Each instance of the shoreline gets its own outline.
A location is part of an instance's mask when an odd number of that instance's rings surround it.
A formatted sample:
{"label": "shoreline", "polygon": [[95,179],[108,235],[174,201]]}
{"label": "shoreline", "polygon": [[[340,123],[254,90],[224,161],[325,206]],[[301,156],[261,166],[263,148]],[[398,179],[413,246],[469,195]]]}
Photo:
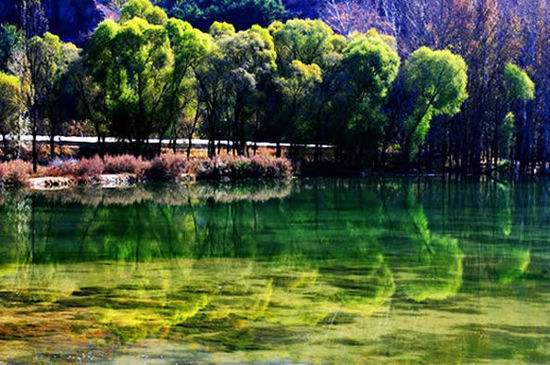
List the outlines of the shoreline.
{"label": "shoreline", "polygon": [[291,162],[287,159],[262,156],[245,157],[225,155],[212,158],[190,158],[181,154],[164,154],[147,161],[131,155],[105,156],[101,159],[98,155],[92,158],[57,160],[51,161],[49,165],[40,167],[34,172],[31,163],[20,160],[9,161],[0,164],[0,186],[11,188],[29,188],[33,190],[61,190],[81,185],[94,186],[105,188],[119,188],[127,187],[140,183],[162,183],[167,182],[186,183],[198,181],[228,181],[248,179],[288,179],[294,176]]}
{"label": "shoreline", "polygon": [[173,184],[180,186],[193,185],[203,183],[230,185],[236,183],[285,183],[300,179],[329,179],[333,178],[340,179],[429,179],[434,178],[458,180],[473,180],[484,179],[504,184],[517,181],[545,179],[545,176],[526,176],[516,179],[510,177],[498,178],[485,174],[475,175],[464,175],[448,173],[376,173],[365,175],[360,174],[328,176],[295,175],[285,178],[253,178],[231,179],[227,178],[202,180],[193,175],[185,175],[175,181],[168,182],[164,181],[150,181],[141,179],[135,174],[122,173],[120,174],[102,174],[92,182],[79,182],[76,178],[57,176],[48,176],[29,178],[27,186],[11,187],[0,186],[0,192],[4,190],[27,190],[33,192],[54,192],[82,188],[87,188],[105,190],[130,189],[142,186],[152,186],[160,184]]}

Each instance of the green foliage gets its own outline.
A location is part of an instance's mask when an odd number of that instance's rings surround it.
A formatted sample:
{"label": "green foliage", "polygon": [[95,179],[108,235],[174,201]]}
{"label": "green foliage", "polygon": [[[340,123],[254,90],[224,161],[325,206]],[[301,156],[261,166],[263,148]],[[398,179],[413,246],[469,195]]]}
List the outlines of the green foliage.
{"label": "green foliage", "polygon": [[512,63],[508,63],[505,68],[504,72],[505,86],[507,90],[509,100],[530,100],[534,99],[535,95],[535,85],[534,83],[526,72],[516,65]]}
{"label": "green foliage", "polygon": [[366,34],[358,34],[352,38],[349,44],[344,50],[344,57],[343,64],[344,68],[350,77],[350,81],[354,83],[353,87],[356,94],[366,94],[371,98],[378,98],[385,97],[391,85],[397,76],[399,70],[400,60],[399,56],[395,50],[375,31],[373,30]]}
{"label": "green foliage", "polygon": [[166,29],[162,26],[152,24],[141,18],[134,18],[121,24],[117,24],[111,21],[107,21],[100,24],[92,39],[88,54],[88,59],[96,79],[105,89],[106,104],[112,124],[112,129],[116,136],[123,137],[130,137],[140,140],[148,137],[153,130],[157,121],[160,102],[159,98],[163,96],[161,92],[169,81],[174,62],[174,57]]}
{"label": "green foliage", "polygon": [[380,144],[386,122],[386,116],[382,109],[385,103],[388,92],[398,73],[400,64],[400,57],[388,42],[387,38],[380,36],[374,29],[365,34],[354,34],[344,51],[342,65],[343,69],[346,74],[349,91],[347,96],[348,102],[349,118],[348,127],[355,136],[362,139],[357,144],[368,144],[372,154]]}
{"label": "green foliage", "polygon": [[271,24],[269,28],[274,40],[277,57],[277,72],[278,76],[275,81],[276,86],[267,91],[271,103],[280,103],[280,106],[270,105],[273,109],[268,117],[270,129],[274,131],[277,140],[319,142],[324,138],[329,138],[326,125],[328,115],[327,111],[332,106],[330,99],[334,94],[326,89],[332,82],[335,71],[342,57],[342,52],[347,42],[344,36],[335,35],[331,28],[319,20],[291,19],[284,23],[277,21]]}
{"label": "green foliage", "polygon": [[169,9],[173,15],[189,22],[200,29],[207,30],[215,21],[232,23],[239,30],[244,30],[249,28],[255,24],[266,26],[274,20],[284,18],[285,10],[281,0],[179,0]]}
{"label": "green foliage", "polygon": [[[467,69],[464,59],[448,50],[436,51],[423,47],[412,53],[401,69],[396,39],[372,29],[365,33],[354,32],[346,36],[337,34],[322,20],[300,19],[272,22],[267,29],[257,24],[242,31],[240,25],[224,22],[225,18],[208,22],[209,34],[194,27],[195,23],[169,17],[159,6],[171,8],[172,1],[129,0],[123,7],[119,21],[107,20],[99,25],[87,45],[82,59],[78,63],[79,51],[51,34],[24,40],[25,47],[18,47],[20,34],[14,27],[5,26],[0,29],[0,68],[8,63],[28,69],[12,71],[20,78],[28,115],[33,124],[32,132],[37,133],[49,125],[50,135],[56,129],[51,121],[74,118],[84,119],[93,126],[98,137],[112,135],[126,141],[133,141],[136,154],[145,139],[153,137],[177,139],[203,135],[210,140],[210,155],[215,154],[215,140],[230,140],[239,146],[236,152],[247,153],[246,140],[335,145],[335,157],[341,161],[358,155],[356,168],[379,168],[400,152],[409,159],[415,156],[426,139],[434,117],[456,115],[467,97]],[[509,63],[498,79],[499,87],[506,86],[505,103],[534,98],[534,86],[528,75],[517,66]],[[170,14],[199,7],[204,14],[227,7],[254,6],[273,8],[279,1],[245,0],[191,0],[178,2]],[[512,134],[509,119],[503,120],[505,109],[500,112],[486,110],[489,118],[499,118],[482,142],[509,154],[510,145],[499,147],[496,138],[509,142]],[[77,107],[81,115],[72,112],[60,115],[60,103]],[[434,141],[451,127],[444,121],[434,132]],[[446,145],[435,147],[442,155],[451,153]],[[71,73],[70,81],[64,76],[68,69]],[[527,113],[516,113],[518,117],[527,118]]]}
{"label": "green foliage", "polygon": [[0,134],[5,135],[14,131],[14,120],[19,117],[22,108],[21,89],[20,81],[16,76],[10,75],[0,72]]}
{"label": "green foliage", "polygon": [[[200,76],[201,92],[206,99],[210,122],[214,122],[213,118],[226,116],[226,120],[232,120],[233,141],[239,141],[239,152],[244,154],[245,142],[247,135],[247,122],[251,121],[259,104],[260,94],[260,85],[271,76],[276,69],[276,54],[273,40],[268,30],[256,25],[247,30],[234,33],[226,32],[216,38],[217,49],[210,57],[208,67]],[[208,133],[212,137],[214,126],[210,124]]]}
{"label": "green foliage", "polygon": [[120,18],[120,22],[125,22],[137,17],[147,20],[150,24],[161,25],[165,24],[168,18],[165,12],[161,7],[155,6],[148,0],[129,0],[123,7],[121,11]]}
{"label": "green foliage", "polygon": [[335,50],[334,33],[330,27],[320,20],[298,19],[292,19],[284,23],[277,21],[271,24],[269,28],[274,40],[277,54],[278,62],[282,72],[292,72],[291,67],[292,61],[298,60],[306,64],[316,64],[323,68],[330,63],[332,54]]}
{"label": "green foliage", "polygon": [[171,134],[175,135],[182,122],[191,118],[190,114],[198,115],[198,100],[196,78],[197,69],[204,66],[208,55],[212,52],[214,45],[212,38],[189,24],[180,20],[171,18],[167,21],[166,28],[171,48],[174,55],[174,62],[168,83],[161,96],[162,109],[160,113],[164,118],[159,119],[157,128],[159,135]]}
{"label": "green foliage", "polygon": [[422,47],[414,52],[406,62],[404,68],[404,87],[409,96],[413,101],[414,107],[404,124],[404,143],[408,154],[414,156],[425,139],[430,128],[430,122],[434,116],[443,115],[451,116],[458,113],[462,104],[467,98],[467,67],[462,57],[454,54],[448,50],[432,50],[426,47]]}
{"label": "green foliage", "polygon": [[[239,32],[219,39],[219,46],[225,62],[235,77],[243,79],[251,78],[249,82],[255,82],[258,76],[268,73],[276,69],[276,54],[273,39],[268,30],[256,25],[247,30]],[[235,74],[240,72],[240,76]],[[242,82],[237,83],[242,84]]]}
{"label": "green foliage", "polygon": [[224,22],[220,22],[217,21],[213,22],[209,29],[209,33],[215,38],[218,38],[224,36],[231,36],[235,34],[236,32],[235,28],[232,24]]}
{"label": "green foliage", "polygon": [[322,81],[322,72],[320,67],[316,64],[307,65],[298,60],[294,60],[291,64],[292,74],[291,78],[287,79],[281,79],[281,83],[285,94],[303,94],[302,90],[312,86]]}
{"label": "green foliage", "polygon": [[31,94],[31,98],[35,98],[36,102],[43,102],[48,98],[49,94],[53,89],[57,81],[69,70],[69,66],[79,57],[79,49],[71,43],[65,43],[57,36],[50,33],[45,33],[43,37],[35,36],[27,41],[26,52],[26,69],[21,72],[27,79],[22,80],[26,83],[26,87]]}
{"label": "green foliage", "polygon": [[52,123],[50,110],[60,109],[54,95],[59,89],[59,84],[79,55],[79,49],[71,43],[62,42],[59,37],[47,32],[42,37],[36,36],[26,40],[24,51],[17,55],[18,66],[16,71],[21,81],[25,111],[30,121],[30,131],[33,136],[32,152],[33,158],[33,167],[36,172],[38,158],[36,144],[36,136],[45,125],[47,121]]}
{"label": "green foliage", "polygon": [[312,114],[311,106],[314,101],[316,88],[322,83],[323,77],[321,68],[316,64],[305,64],[298,60],[291,61],[291,72],[287,77],[280,76],[275,80],[276,86],[282,97],[283,104],[280,110],[281,122],[275,128],[282,132],[294,140],[306,137],[312,134],[311,126],[306,119]]}
{"label": "green foliage", "polygon": [[21,50],[24,44],[24,34],[14,26],[9,24],[5,24],[0,26],[0,71],[7,71],[10,60],[12,58],[14,51]]}
{"label": "green foliage", "polygon": [[105,94],[107,118],[112,123],[111,130],[114,135],[123,138],[131,137],[136,140],[142,140],[152,135],[174,135],[178,129],[179,123],[198,107],[195,80],[195,74],[214,47],[211,37],[194,28],[188,23],[174,18],[150,22],[150,12],[155,10],[152,5],[144,5],[144,1],[128,2],[125,8],[133,17],[118,24],[109,20],[101,23],[91,39],[87,54],[87,60],[95,80],[100,86]]}

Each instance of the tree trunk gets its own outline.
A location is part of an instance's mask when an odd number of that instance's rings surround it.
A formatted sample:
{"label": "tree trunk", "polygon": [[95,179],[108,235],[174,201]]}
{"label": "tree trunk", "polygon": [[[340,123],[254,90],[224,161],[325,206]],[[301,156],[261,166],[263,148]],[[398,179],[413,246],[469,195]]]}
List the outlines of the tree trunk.
{"label": "tree trunk", "polygon": [[314,162],[317,163],[320,161],[320,147],[319,143],[316,143],[314,147]]}
{"label": "tree trunk", "polygon": [[[190,158],[192,149],[192,139],[193,135],[191,134],[190,134],[188,139],[187,154],[187,158]],[[215,142],[214,144],[214,149],[215,147]]]}
{"label": "tree trunk", "polygon": [[97,138],[97,148],[99,156],[102,158],[104,157],[104,146],[102,142],[102,138],[100,128],[100,123],[96,121],[94,124],[96,134]]}
{"label": "tree trunk", "polygon": [[208,156],[209,158],[213,158],[215,154],[215,140],[214,140],[211,138],[209,138],[208,143]]}
{"label": "tree trunk", "polygon": [[32,137],[32,158],[33,172],[36,173],[37,171],[38,156],[37,145],[37,135],[35,129],[36,128],[33,128]]}
{"label": "tree trunk", "polygon": [[9,141],[7,139],[7,134],[4,134],[2,135],[3,139],[4,153],[4,157],[7,156],[9,148]]}
{"label": "tree trunk", "polygon": [[50,159],[52,159],[53,160],[55,156],[55,138],[54,133],[51,133],[50,138]]}
{"label": "tree trunk", "polygon": [[550,92],[546,92],[544,97],[542,114],[543,134],[543,167],[546,174],[550,173]]}

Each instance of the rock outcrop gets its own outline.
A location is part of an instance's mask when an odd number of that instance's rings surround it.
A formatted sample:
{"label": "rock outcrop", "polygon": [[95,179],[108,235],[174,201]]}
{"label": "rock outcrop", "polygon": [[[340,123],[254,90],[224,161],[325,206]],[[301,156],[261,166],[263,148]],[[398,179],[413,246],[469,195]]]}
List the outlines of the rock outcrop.
{"label": "rock outcrop", "polygon": [[[116,18],[118,15],[118,10],[114,0],[41,0],[42,7],[47,23],[47,29],[51,32],[58,35],[65,41],[72,42],[80,46],[83,45],[90,35],[101,21],[107,18]],[[20,8],[22,3],[29,0],[0,0],[0,22],[21,25]]]}

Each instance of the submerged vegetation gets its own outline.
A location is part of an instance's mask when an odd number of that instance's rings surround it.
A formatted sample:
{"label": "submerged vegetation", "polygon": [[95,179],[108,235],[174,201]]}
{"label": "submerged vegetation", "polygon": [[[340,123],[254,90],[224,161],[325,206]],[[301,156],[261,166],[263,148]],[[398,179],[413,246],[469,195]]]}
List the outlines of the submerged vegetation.
{"label": "submerged vegetation", "polygon": [[[542,202],[547,187],[527,182],[508,187],[491,181],[454,183],[437,179],[408,182],[404,180],[313,180],[274,185],[196,184],[187,189],[145,189],[118,191],[83,189],[54,194],[19,192],[2,195],[0,234],[8,243],[0,246],[0,360],[27,362],[35,358],[71,360],[71,356],[92,356],[101,361],[122,358],[138,348],[140,355],[162,354],[164,359],[207,361],[264,361],[281,357],[295,361],[357,361],[365,358],[389,361],[437,362],[458,357],[470,360],[549,359],[548,338],[541,333],[549,324],[545,302],[547,297],[548,232],[538,229],[544,218],[547,205]],[[457,346],[465,341],[476,341],[476,346]]]}

